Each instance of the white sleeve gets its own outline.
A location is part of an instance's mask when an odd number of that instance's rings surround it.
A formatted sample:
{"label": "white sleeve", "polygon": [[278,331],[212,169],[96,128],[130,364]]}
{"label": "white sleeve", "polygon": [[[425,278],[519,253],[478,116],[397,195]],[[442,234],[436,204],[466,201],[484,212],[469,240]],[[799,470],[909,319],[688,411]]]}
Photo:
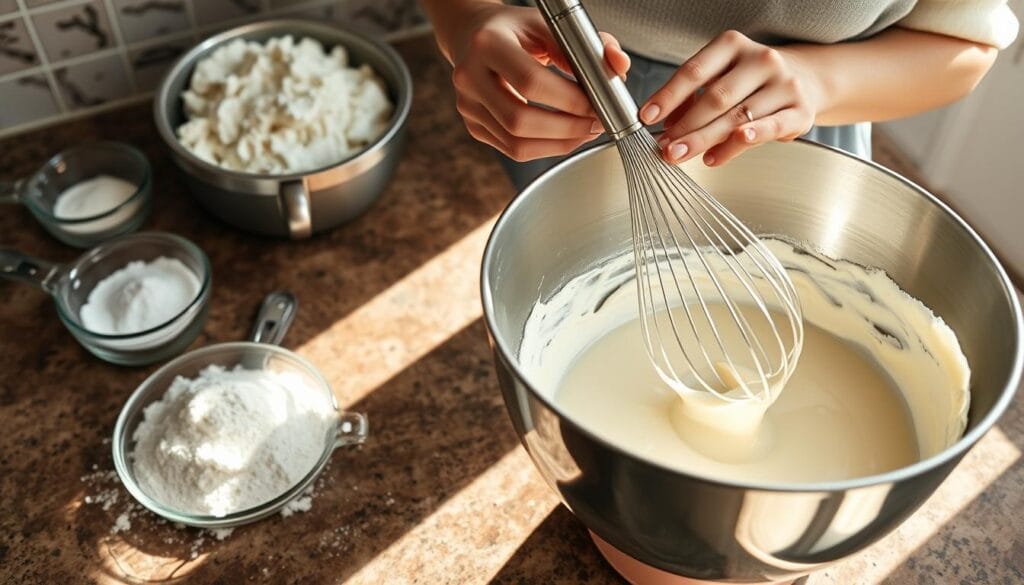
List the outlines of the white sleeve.
{"label": "white sleeve", "polygon": [[1013,43],[1018,33],[1018,20],[1007,4],[1007,0],[920,0],[906,17],[895,24],[910,29],[941,34],[989,45],[1002,49]]}

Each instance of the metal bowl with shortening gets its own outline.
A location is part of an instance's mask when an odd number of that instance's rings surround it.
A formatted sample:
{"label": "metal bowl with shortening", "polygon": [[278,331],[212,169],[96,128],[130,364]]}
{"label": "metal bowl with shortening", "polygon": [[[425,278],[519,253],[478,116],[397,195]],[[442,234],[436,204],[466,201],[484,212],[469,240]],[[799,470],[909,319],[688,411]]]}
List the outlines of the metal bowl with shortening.
{"label": "metal bowl with shortening", "polygon": [[[201,205],[217,217],[239,228],[262,235],[301,238],[335,227],[360,215],[377,200],[392,176],[400,158],[412,96],[412,79],[407,67],[396,51],[386,44],[365,34],[334,24],[329,25],[300,20],[270,20],[239,26],[206,39],[179,58],[160,84],[154,100],[154,115],[159,134],[170,150],[173,158],[182,171],[191,190]],[[394,107],[390,121],[381,135],[372,143],[332,164],[309,171],[281,174],[258,174],[228,170],[201,159],[185,148],[178,139],[176,130],[186,119],[181,96],[188,87],[196,65],[219,48],[237,39],[263,41],[286,35],[316,39],[328,49],[339,44],[346,49],[353,65],[367,64],[384,80]]]}

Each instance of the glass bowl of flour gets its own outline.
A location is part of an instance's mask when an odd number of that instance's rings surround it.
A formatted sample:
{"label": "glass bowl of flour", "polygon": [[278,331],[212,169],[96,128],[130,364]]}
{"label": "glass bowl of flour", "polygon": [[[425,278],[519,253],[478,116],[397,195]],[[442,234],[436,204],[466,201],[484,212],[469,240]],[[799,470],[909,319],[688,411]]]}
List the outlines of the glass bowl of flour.
{"label": "glass bowl of flour", "polygon": [[212,283],[211,267],[206,254],[192,242],[173,234],[158,232],[143,232],[119,237],[94,247],[69,264],[57,264],[33,257],[16,250],[0,248],[0,277],[21,281],[36,286],[54,297],[59,318],[80,344],[97,357],[114,364],[134,366],[149,364],[181,353],[198,335],[204,325]]}
{"label": "glass bowl of flour", "polygon": [[0,184],[0,200],[23,203],[45,229],[62,242],[80,248],[87,248],[120,235],[136,231],[148,215],[151,207],[151,170],[148,160],[139,150],[127,144],[107,141],[78,145],[58,153],[33,174],[8,185]]}
{"label": "glass bowl of flour", "polygon": [[202,528],[229,528],[252,522],[280,512],[285,515],[308,509],[311,501],[303,495],[326,466],[335,448],[362,443],[368,435],[368,421],[364,414],[340,411],[330,386],[315,367],[299,355],[277,345],[293,316],[296,304],[290,293],[276,292],[267,297],[250,341],[221,343],[192,351],[169,362],[144,381],[127,401],[117,421],[112,442],[115,467],[123,484],[137,501],[151,511],[171,521]]}

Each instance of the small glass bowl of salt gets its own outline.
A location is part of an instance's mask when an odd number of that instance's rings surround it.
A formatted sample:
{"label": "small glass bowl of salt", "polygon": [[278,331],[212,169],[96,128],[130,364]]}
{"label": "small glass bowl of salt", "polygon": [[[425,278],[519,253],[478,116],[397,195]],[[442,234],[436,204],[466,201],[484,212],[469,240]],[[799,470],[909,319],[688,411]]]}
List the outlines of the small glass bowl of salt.
{"label": "small glass bowl of salt", "polygon": [[52,236],[71,246],[87,248],[117,236],[136,231],[149,213],[152,176],[149,162],[139,150],[127,144],[116,142],[98,142],[79,145],[65,150],[54,156],[32,175],[13,182],[0,182],[0,202],[23,203]]}
{"label": "small glass bowl of salt", "polygon": [[0,248],[0,277],[35,285],[54,297],[59,318],[81,345],[99,358],[115,364],[135,366],[149,364],[179,354],[198,336],[205,322],[212,283],[211,266],[205,253],[193,243],[176,235],[160,232],[141,232],[112,239],[93,248],[69,264],[54,264],[8,248]]}

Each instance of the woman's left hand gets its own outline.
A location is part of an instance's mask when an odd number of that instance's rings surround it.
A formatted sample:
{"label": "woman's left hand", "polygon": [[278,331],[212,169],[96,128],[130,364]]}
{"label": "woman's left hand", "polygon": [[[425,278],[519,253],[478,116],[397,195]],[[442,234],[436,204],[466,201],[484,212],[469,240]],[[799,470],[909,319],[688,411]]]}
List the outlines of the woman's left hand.
{"label": "woman's left hand", "polygon": [[775,140],[789,141],[807,132],[814,124],[821,90],[817,81],[806,66],[800,63],[795,54],[757,43],[739,32],[731,30],[719,35],[679,68],[670,80],[650,98],[640,111],[642,121],[650,125],[665,119],[665,132],[659,139],[665,160],[676,164],[704,152],[704,163],[710,166],[722,165],[752,146]]}

